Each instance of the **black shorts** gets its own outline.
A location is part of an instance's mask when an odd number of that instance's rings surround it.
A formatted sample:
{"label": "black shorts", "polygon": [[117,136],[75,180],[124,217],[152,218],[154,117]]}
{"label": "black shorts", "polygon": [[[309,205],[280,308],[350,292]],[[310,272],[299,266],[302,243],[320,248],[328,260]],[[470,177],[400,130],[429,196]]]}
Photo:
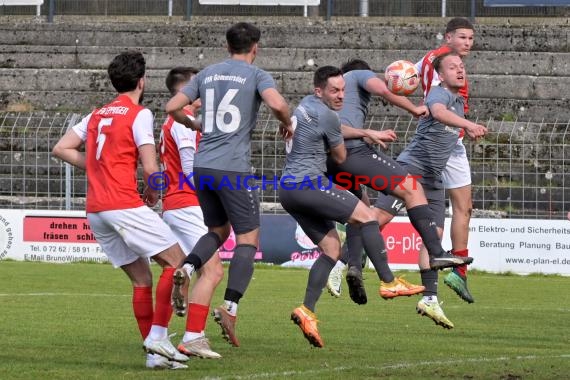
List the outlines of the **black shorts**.
{"label": "black shorts", "polygon": [[378,152],[367,145],[348,149],[346,160],[341,164],[337,164],[329,157],[327,161],[327,174],[332,176],[334,182],[345,188],[350,190],[360,198],[359,193],[361,184],[385,194],[393,194],[393,190],[404,180],[408,173],[394,160],[382,152]]}
{"label": "black shorts", "polygon": [[[408,165],[402,164],[402,167],[406,169],[410,174],[420,176],[422,177],[418,180],[421,184],[428,203],[429,208],[433,213],[437,227],[439,227],[443,229],[445,220],[445,192],[440,179],[427,176],[424,171],[412,165]],[[381,209],[393,215],[397,215],[401,208],[405,207],[404,201],[396,197],[379,193],[374,207]]]}
{"label": "black shorts", "polygon": [[300,183],[279,187],[279,199],[284,209],[296,220],[307,235],[315,244],[319,243],[329,231],[335,228],[335,221],[345,224],[354,211],[359,201],[358,198],[347,190],[336,188],[326,180],[325,189],[319,189],[317,185],[317,180],[313,180],[313,189],[304,186],[301,190]]}
{"label": "black shorts", "polygon": [[197,195],[204,217],[204,222],[207,227],[218,227],[226,224],[228,220],[236,234],[243,234],[252,231],[260,226],[259,197],[257,190],[248,189],[247,185],[254,186],[253,182],[244,183],[247,177],[251,178],[251,173],[232,172],[205,168],[194,168],[194,183]]}

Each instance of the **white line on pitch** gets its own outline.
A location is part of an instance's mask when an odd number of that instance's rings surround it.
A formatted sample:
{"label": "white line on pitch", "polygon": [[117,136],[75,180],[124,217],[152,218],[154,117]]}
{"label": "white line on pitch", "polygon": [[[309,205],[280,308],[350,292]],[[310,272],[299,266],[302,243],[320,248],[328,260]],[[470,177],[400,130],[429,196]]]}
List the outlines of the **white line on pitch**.
{"label": "white line on pitch", "polygon": [[425,366],[440,365],[451,365],[471,363],[488,362],[515,361],[550,359],[570,359],[570,354],[561,354],[563,355],[543,356],[532,355],[508,357],[504,356],[491,358],[469,358],[443,361],[431,361],[405,362],[385,365],[383,366],[361,366],[357,367],[347,366],[300,371],[267,372],[240,376],[212,377],[205,377],[201,380],[212,380],[235,379],[240,380],[266,378],[293,376],[302,376],[326,373],[332,372],[335,373],[347,371],[354,369],[380,370],[409,368]]}

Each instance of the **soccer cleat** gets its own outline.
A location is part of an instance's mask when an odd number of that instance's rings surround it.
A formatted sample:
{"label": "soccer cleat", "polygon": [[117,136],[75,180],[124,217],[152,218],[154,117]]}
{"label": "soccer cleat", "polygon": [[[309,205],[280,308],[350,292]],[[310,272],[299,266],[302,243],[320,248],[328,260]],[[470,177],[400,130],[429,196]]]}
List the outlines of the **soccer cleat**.
{"label": "soccer cleat", "polygon": [[422,292],[426,289],[424,286],[412,284],[401,277],[397,277],[390,283],[381,282],[379,293],[382,298],[387,299],[391,299],[400,296],[409,296],[417,294]]}
{"label": "soccer cleat", "polygon": [[367,297],[365,288],[363,283],[362,272],[359,268],[352,266],[347,270],[346,280],[348,285],[350,298],[357,304],[362,305],[367,303]]}
{"label": "soccer cleat", "polygon": [[447,329],[453,329],[454,325],[445,315],[438,302],[436,301],[430,302],[422,299],[418,303],[416,307],[417,313],[423,316],[426,316],[430,318],[434,321],[436,325],[439,325]]}
{"label": "soccer cleat", "polygon": [[291,319],[294,323],[300,327],[305,337],[309,342],[309,343],[315,347],[322,348],[324,344],[319,334],[317,325],[318,321],[315,314],[303,305],[295,309],[294,309],[291,315]]}
{"label": "soccer cleat", "polygon": [[222,329],[222,337],[232,345],[236,347],[240,346],[239,340],[237,338],[235,334],[236,316],[230,315],[228,311],[223,307],[225,306],[221,306],[214,309],[212,313],[214,319]]}
{"label": "soccer cleat", "polygon": [[176,361],[172,361],[163,356],[156,354],[151,354],[147,354],[146,365],[147,368],[156,369],[185,369],[189,367],[184,364],[180,363]]}
{"label": "soccer cleat", "polygon": [[444,279],[444,283],[450,287],[460,298],[468,303],[473,303],[474,300],[467,287],[467,279],[458,274],[454,271],[451,271]]}
{"label": "soccer cleat", "polygon": [[472,257],[465,257],[453,255],[451,252],[447,251],[448,252],[443,252],[438,256],[430,256],[430,268],[434,270],[440,270],[445,268],[454,267],[466,264],[470,264],[474,261]]}
{"label": "soccer cleat", "polygon": [[180,362],[184,362],[189,360],[189,357],[181,353],[173,346],[168,337],[161,339],[154,340],[149,336],[143,341],[143,347],[147,353],[157,354],[169,359]]}
{"label": "soccer cleat", "polygon": [[186,315],[187,309],[187,291],[190,280],[194,271],[194,267],[188,264],[183,264],[185,265],[181,268],[176,269],[173,276],[173,287],[171,299],[171,303],[174,311],[176,315],[182,317]]}
{"label": "soccer cleat", "polygon": [[331,271],[328,278],[327,285],[328,292],[333,296],[337,298],[341,296],[342,289],[341,287],[344,267],[341,263],[340,266],[338,261]]}
{"label": "soccer cleat", "polygon": [[188,356],[194,356],[202,358],[206,358],[215,359],[221,358],[221,355],[211,350],[209,343],[209,340],[205,337],[201,337],[194,339],[187,342],[181,342],[177,347],[180,352]]}

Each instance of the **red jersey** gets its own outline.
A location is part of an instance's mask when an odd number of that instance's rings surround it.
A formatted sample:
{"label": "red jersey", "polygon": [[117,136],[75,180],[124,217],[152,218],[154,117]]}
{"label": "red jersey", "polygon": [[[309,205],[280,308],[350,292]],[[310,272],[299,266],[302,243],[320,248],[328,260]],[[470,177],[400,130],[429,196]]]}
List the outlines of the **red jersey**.
{"label": "red jersey", "polygon": [[86,170],[88,186],[86,208],[86,212],[97,212],[121,209],[136,208],[144,205],[137,187],[137,177],[138,147],[145,144],[154,144],[153,129],[153,118],[150,110],[135,104],[125,95],[120,95],[114,101],[103,107],[94,111],[72,129],[86,142]]}
{"label": "red jersey", "polygon": [[[163,198],[163,210],[165,211],[193,206],[200,206],[195,192],[184,180],[181,176],[184,176],[181,157],[179,151],[184,148],[190,148],[193,150],[192,155],[197,149],[201,134],[188,128],[176,122],[170,115],[166,120],[162,127],[160,142],[160,159],[163,166],[163,171],[169,181],[165,196]],[[185,113],[192,118],[192,113],[185,109]]]}
{"label": "red jersey", "polygon": [[[420,75],[422,79],[422,87],[424,94],[424,98],[426,97],[433,85],[439,85],[440,80],[433,66],[433,61],[439,56],[451,52],[451,48],[446,45],[442,45],[442,46],[427,53],[421,61],[421,66]],[[464,112],[467,116],[469,110],[468,101],[469,97],[468,84],[467,78],[465,78],[465,85],[459,89],[459,94],[464,98]],[[460,132],[460,137],[464,137],[464,131],[462,128]]]}

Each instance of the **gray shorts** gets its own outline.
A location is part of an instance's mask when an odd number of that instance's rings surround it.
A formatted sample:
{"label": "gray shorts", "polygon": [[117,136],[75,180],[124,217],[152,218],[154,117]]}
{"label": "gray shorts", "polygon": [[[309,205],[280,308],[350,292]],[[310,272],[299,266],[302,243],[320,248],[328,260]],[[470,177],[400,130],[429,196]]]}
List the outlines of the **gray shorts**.
{"label": "gray shorts", "polygon": [[[412,175],[418,175],[422,177],[418,180],[421,184],[428,202],[428,205],[434,216],[437,227],[439,227],[443,229],[445,220],[445,191],[442,185],[441,179],[430,177],[425,175],[424,171],[412,165],[406,165],[401,163],[402,167],[408,171]],[[381,209],[395,216],[406,205],[403,201],[396,197],[389,195],[378,193],[378,197],[374,207]]]}
{"label": "gray shorts", "polygon": [[299,224],[303,230],[312,241],[317,244],[322,240],[329,231],[335,228],[335,221],[345,224],[354,211],[359,201],[359,199],[347,190],[338,188],[327,182],[324,186],[326,189],[319,189],[317,185],[317,180],[313,180],[313,189],[304,186],[301,190],[300,183],[294,184],[288,184],[287,188],[281,186],[279,190],[279,198],[283,207]]}
{"label": "gray shorts", "polygon": [[404,180],[407,174],[406,170],[397,162],[382,152],[377,151],[366,145],[348,149],[346,160],[341,164],[336,164],[330,157],[327,161],[327,174],[333,177],[334,182],[353,192],[353,193],[361,198],[361,194],[360,185],[364,185],[385,194],[392,194],[394,189]]}
{"label": "gray shorts", "polygon": [[[220,227],[229,221],[236,234],[243,234],[252,231],[260,226],[259,200],[258,190],[249,190],[244,182],[247,177],[251,177],[251,173],[231,172],[205,168],[195,168],[193,177],[197,195],[204,217],[204,224],[208,227]],[[249,186],[254,186],[254,182],[248,181]]]}

